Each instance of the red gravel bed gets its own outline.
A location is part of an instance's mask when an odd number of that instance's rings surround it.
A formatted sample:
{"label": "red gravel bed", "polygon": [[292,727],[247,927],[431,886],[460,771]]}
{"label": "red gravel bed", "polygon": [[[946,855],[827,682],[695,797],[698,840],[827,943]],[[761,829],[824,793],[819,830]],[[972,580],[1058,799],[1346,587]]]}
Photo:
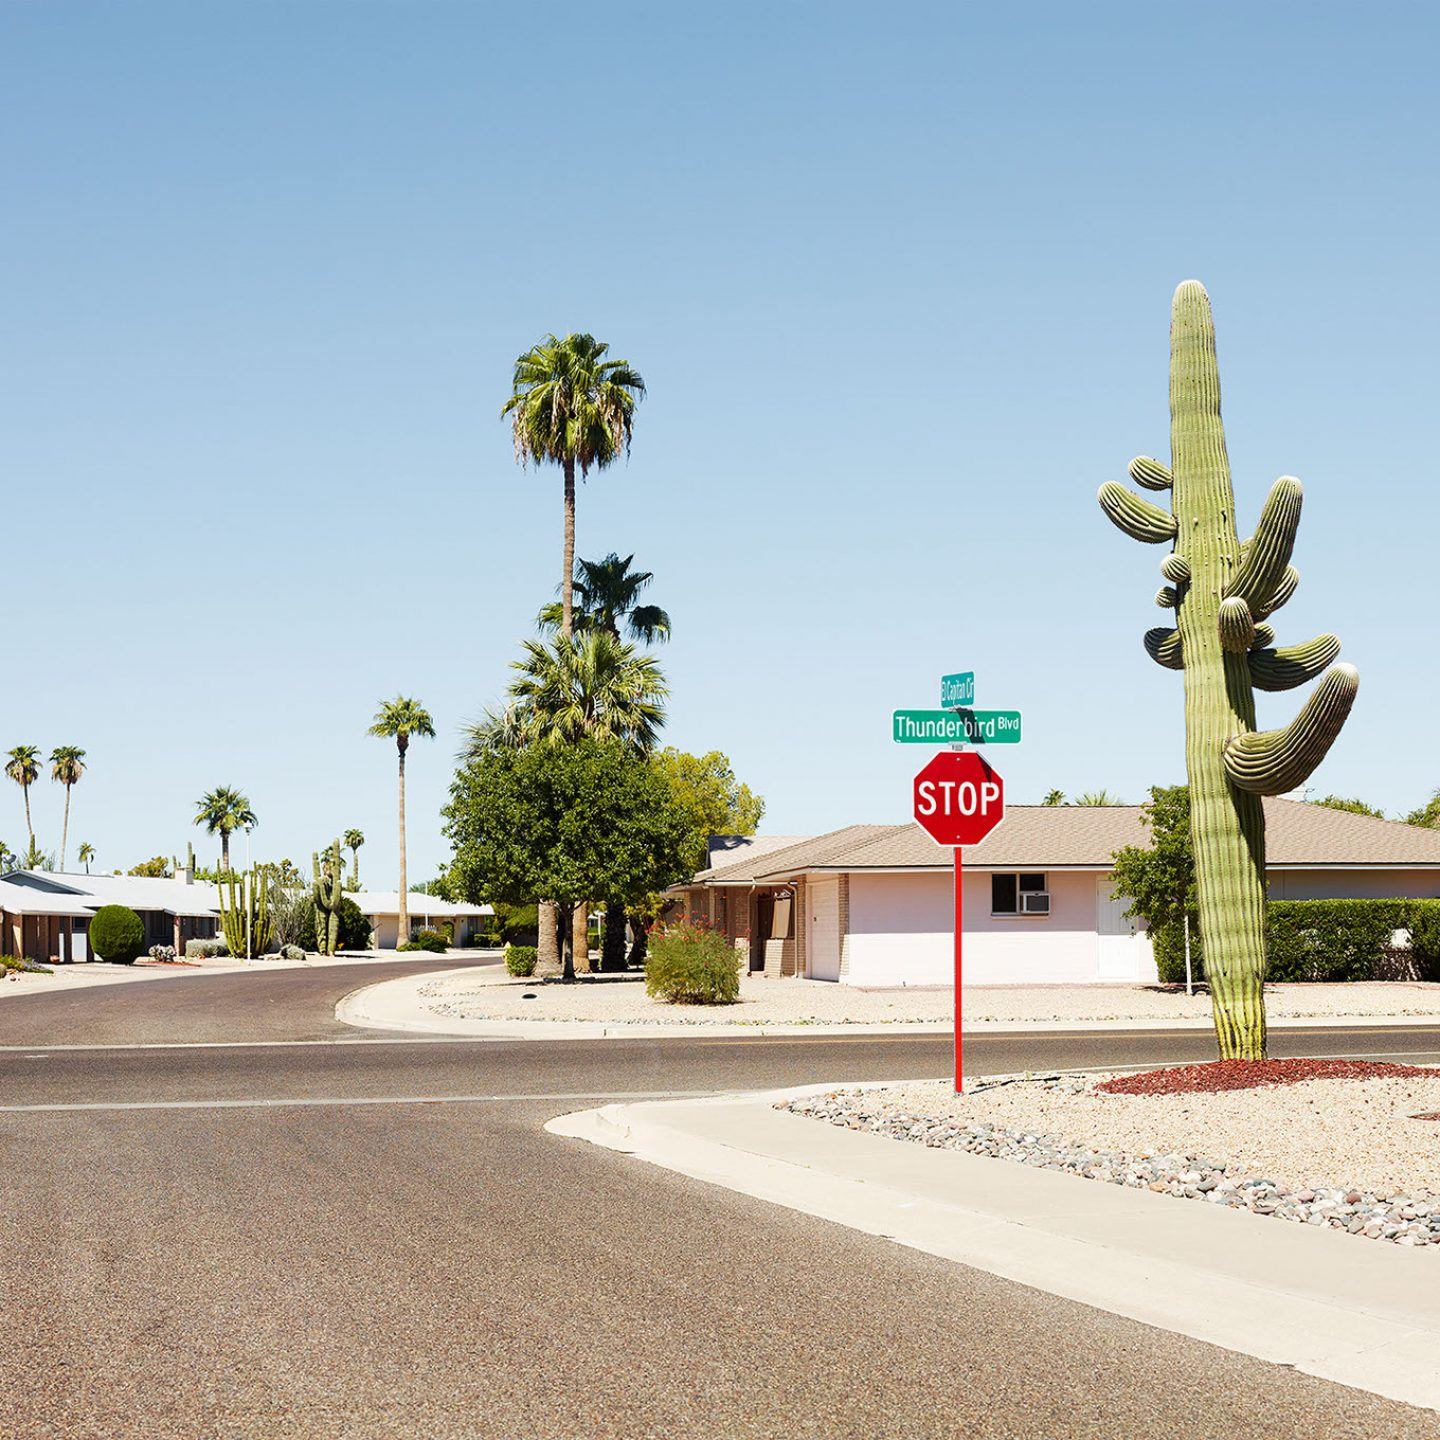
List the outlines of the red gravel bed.
{"label": "red gravel bed", "polygon": [[1299,1083],[1317,1079],[1380,1079],[1418,1077],[1436,1078],[1440,1071],[1430,1067],[1339,1059],[1278,1059],[1258,1061],[1233,1059],[1169,1068],[1118,1077],[1098,1083],[1095,1090],[1109,1094],[1154,1095],[1214,1092]]}

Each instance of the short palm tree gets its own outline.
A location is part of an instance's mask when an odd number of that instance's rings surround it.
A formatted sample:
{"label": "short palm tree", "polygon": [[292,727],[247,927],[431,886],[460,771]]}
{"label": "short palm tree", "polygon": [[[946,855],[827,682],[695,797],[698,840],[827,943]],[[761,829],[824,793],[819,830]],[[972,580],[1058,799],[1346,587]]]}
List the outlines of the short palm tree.
{"label": "short palm tree", "polygon": [[397,696],[392,700],[383,701],[367,733],[373,736],[395,739],[398,754],[399,866],[398,923],[397,943],[404,944],[409,940],[405,780],[406,756],[410,738],[416,736],[434,739],[435,731],[431,716],[416,699]]}
{"label": "short palm tree", "polygon": [[220,786],[202,796],[197,803],[196,825],[204,825],[209,834],[220,834],[222,848],[221,871],[230,872],[230,837],[235,829],[252,829],[258,822],[247,796],[232,787]]}
{"label": "short palm tree", "polygon": [[[635,555],[622,558],[613,552],[600,561],[578,560],[573,579],[574,606],[573,627],[575,631],[601,629],[618,638],[623,626],[633,640],[649,644],[670,639],[671,619],[660,606],[638,604],[640,595],[653,581],[653,573],[631,570]],[[543,629],[554,631],[561,627],[561,605],[553,601],[541,611],[538,620]]]}
{"label": "short palm tree", "polygon": [[95,847],[87,842],[82,842],[78,849],[78,859],[84,866],[86,875],[90,873],[90,866],[95,857]]}
{"label": "short palm tree", "polygon": [[1122,805],[1124,802],[1107,790],[1102,789],[1094,792],[1085,792],[1076,797],[1074,804],[1078,806],[1105,807]]}
{"label": "short palm tree", "polygon": [[61,872],[65,872],[68,843],[68,824],[72,788],[79,782],[86,770],[84,750],[74,746],[61,746],[54,749],[49,757],[52,781],[63,784],[65,788],[64,818],[62,828],[62,841],[59,866]]}
{"label": "short palm tree", "polygon": [[510,688],[517,712],[516,722],[527,741],[534,743],[563,743],[583,737],[619,740],[647,753],[653,747],[665,718],[662,702],[669,692],[656,660],[604,631],[597,630],[570,637],[560,634],[548,643],[535,640],[524,642],[524,655],[512,665],[518,673]]}
{"label": "short palm tree", "polygon": [[22,788],[27,830],[31,850],[35,850],[35,839],[31,817],[29,793],[30,786],[38,779],[41,767],[40,751],[36,745],[18,745],[9,750],[5,774]]}
{"label": "short palm tree", "polygon": [[359,885],[358,851],[365,842],[365,837],[359,829],[353,828],[346,830],[343,835],[343,845],[351,851],[352,859],[352,882],[358,891]]}
{"label": "short palm tree", "polygon": [[523,465],[553,463],[561,466],[564,478],[564,524],[560,632],[568,637],[573,631],[573,588],[575,561],[575,477],[607,466],[631,446],[635,406],[646,390],[642,377],[626,360],[605,360],[609,347],[588,334],[569,334],[559,338],[551,334],[515,360],[511,394],[500,414],[512,420],[516,457]]}

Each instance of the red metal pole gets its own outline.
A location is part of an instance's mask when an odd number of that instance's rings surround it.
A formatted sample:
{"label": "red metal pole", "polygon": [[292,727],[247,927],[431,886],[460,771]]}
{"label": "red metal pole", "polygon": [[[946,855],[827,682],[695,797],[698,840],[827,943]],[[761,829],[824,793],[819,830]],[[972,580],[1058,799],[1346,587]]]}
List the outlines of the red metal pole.
{"label": "red metal pole", "polygon": [[954,1086],[956,1095],[963,1092],[962,1020],[962,947],[963,925],[963,869],[962,848],[957,845],[954,850]]}

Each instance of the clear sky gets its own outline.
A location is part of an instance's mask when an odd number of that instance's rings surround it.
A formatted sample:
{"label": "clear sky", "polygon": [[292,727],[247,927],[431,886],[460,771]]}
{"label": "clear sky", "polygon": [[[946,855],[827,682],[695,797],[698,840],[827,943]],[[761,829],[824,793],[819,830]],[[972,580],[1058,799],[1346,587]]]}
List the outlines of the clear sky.
{"label": "clear sky", "polygon": [[[888,741],[891,708],[933,703],[941,671],[975,668],[978,705],[1021,708],[1027,739],[1002,758],[1011,799],[1104,786],[1129,799],[1182,776],[1181,680],[1144,657],[1159,555],[1112,530],[1093,496],[1136,452],[1165,453],[1168,302],[1179,279],[1201,277],[1215,299],[1230,448],[1244,521],[1280,472],[1306,481],[1298,596],[1278,618],[1282,642],[1334,629],[1363,677],[1355,715],[1313,784],[1407,810],[1440,783],[1435,738],[1436,488],[1436,11],[1430,5],[510,4],[6,0],[0,7],[0,396],[6,667],[0,743],[82,744],[93,768],[77,791],[70,841],[92,840],[106,869],[184,848],[197,795],[219,782],[247,790],[260,816],[255,851],[300,860],[346,825],[366,831],[365,879],[394,884],[394,748],[363,734],[379,697],[410,692],[430,705],[442,734],[411,749],[411,876],[429,876],[446,857],[438,819],[461,723],[501,695],[518,640],[559,579],[560,477],[517,469],[500,410],[514,356],[548,331],[592,330],[640,368],[649,384],[632,456],[581,491],[579,553],[634,552],[675,621],[668,740],[692,751],[721,747],[770,805],[765,828],[786,833],[905,817],[918,750]],[[59,788],[45,783],[35,798],[41,840],[59,844]],[[0,837],[23,845],[19,791],[0,805]],[[1300,695],[1265,699],[1262,724],[1288,719]]]}

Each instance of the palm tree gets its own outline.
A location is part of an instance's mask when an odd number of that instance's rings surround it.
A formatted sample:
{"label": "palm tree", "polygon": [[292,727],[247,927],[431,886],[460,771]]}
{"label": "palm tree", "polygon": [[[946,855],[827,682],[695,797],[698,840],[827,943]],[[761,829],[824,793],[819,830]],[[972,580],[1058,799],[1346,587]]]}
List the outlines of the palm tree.
{"label": "palm tree", "polygon": [[90,874],[90,865],[95,857],[95,849],[93,845],[87,842],[82,842],[78,849],[78,859],[84,865],[86,874]]}
{"label": "palm tree", "polygon": [[[653,582],[653,573],[632,571],[633,554],[622,559],[613,552],[600,561],[578,560],[573,579],[575,611],[572,624],[575,631],[601,629],[618,638],[623,623],[631,638],[646,644],[669,640],[671,631],[670,617],[660,606],[638,604],[639,595]],[[543,630],[556,631],[561,625],[561,604],[553,601],[540,612],[538,621]]]}
{"label": "palm tree", "polygon": [[435,731],[431,716],[415,699],[396,695],[394,699],[382,702],[367,733],[373,736],[395,739],[398,752],[399,866],[398,925],[397,943],[404,944],[409,938],[407,881],[405,778],[406,755],[411,735],[434,739]]}
{"label": "palm tree", "polygon": [[518,675],[509,689],[516,708],[515,726],[528,742],[564,743],[581,738],[617,739],[645,752],[652,749],[664,720],[663,698],[669,693],[656,660],[606,632],[597,629],[575,636],[557,635],[551,642],[525,641],[523,657],[512,664]]}
{"label": "palm tree", "polygon": [[358,849],[365,843],[365,837],[359,829],[353,828],[346,830],[343,835],[343,845],[350,850],[352,855],[353,881],[355,888],[359,889]]}
{"label": "palm tree", "polygon": [[1067,804],[1065,793],[1058,789],[1050,789],[1042,801],[1042,806],[1050,808],[1063,806]]}
{"label": "palm tree", "polygon": [[1105,807],[1123,805],[1123,801],[1106,790],[1102,789],[1094,792],[1086,792],[1076,797],[1074,804],[1078,806]]}
{"label": "palm tree", "polygon": [[252,829],[258,822],[247,796],[232,787],[220,786],[204,795],[197,803],[196,825],[205,825],[209,834],[220,834],[222,847],[221,868],[223,872],[230,872],[230,835],[238,828]]}
{"label": "palm tree", "polygon": [[66,856],[68,845],[68,823],[72,788],[82,777],[86,769],[84,762],[86,751],[74,746],[61,746],[53,749],[49,758],[52,780],[65,786],[65,801],[59,869],[63,873],[66,867]]}
{"label": "palm tree", "polygon": [[35,850],[35,840],[31,815],[29,788],[39,777],[41,765],[39,748],[34,745],[19,745],[10,749],[5,767],[6,775],[21,786],[24,799],[25,816],[31,851]]}
{"label": "palm tree", "polygon": [[560,632],[567,637],[573,633],[573,593],[575,526],[575,477],[577,466],[583,479],[592,468],[603,469],[631,446],[635,405],[646,392],[641,375],[624,360],[605,360],[609,347],[588,334],[570,333],[559,339],[551,334],[515,360],[511,394],[500,414],[512,418],[516,457],[522,465],[550,463],[561,465],[564,477],[564,527]]}

